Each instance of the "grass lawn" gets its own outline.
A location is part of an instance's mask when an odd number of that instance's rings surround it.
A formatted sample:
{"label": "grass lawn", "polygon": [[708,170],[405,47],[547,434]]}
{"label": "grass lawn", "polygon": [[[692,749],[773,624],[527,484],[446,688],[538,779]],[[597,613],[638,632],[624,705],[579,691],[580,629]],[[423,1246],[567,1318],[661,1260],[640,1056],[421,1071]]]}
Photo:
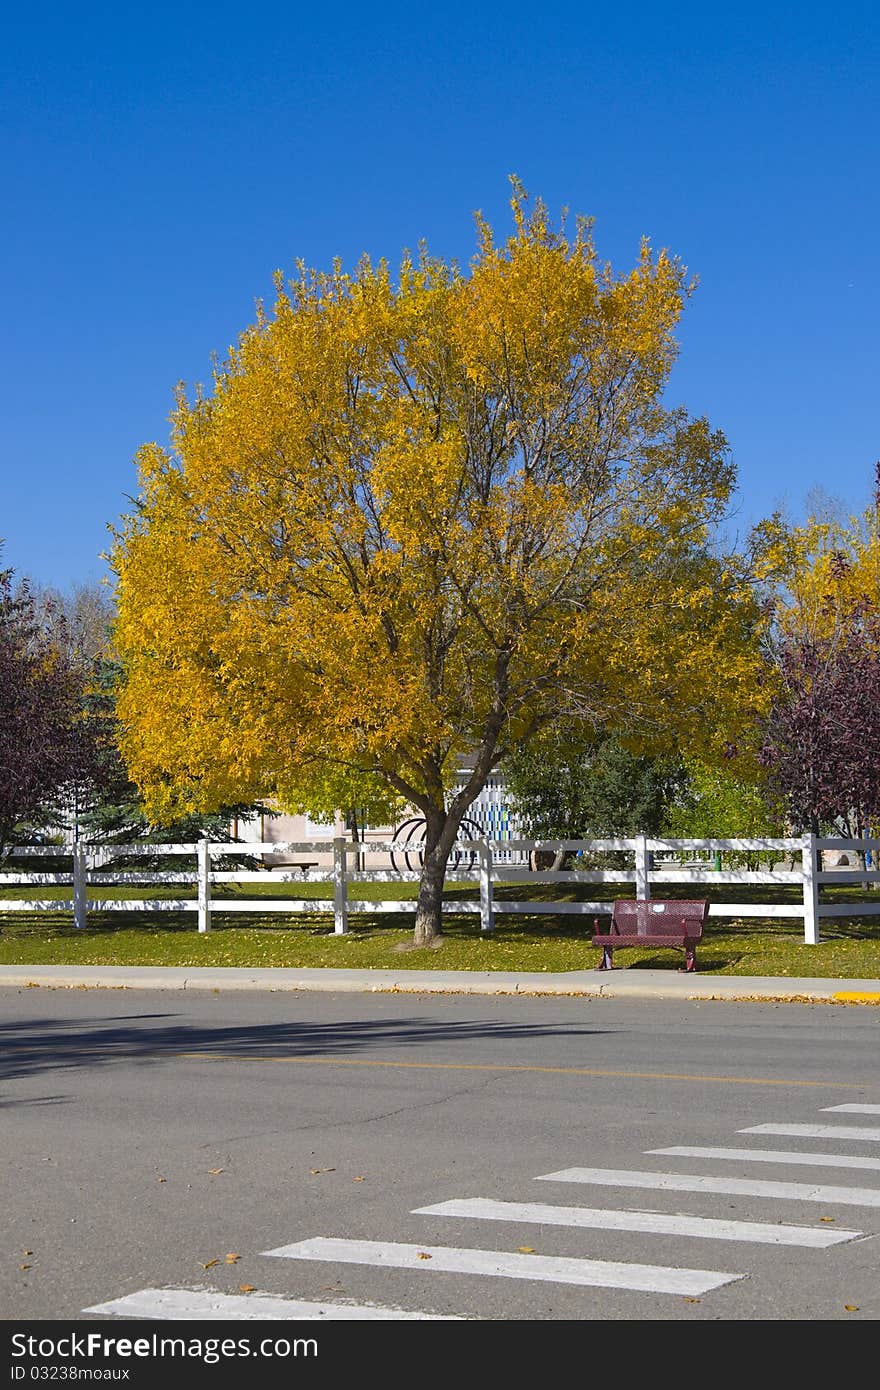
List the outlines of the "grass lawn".
{"label": "grass lawn", "polygon": [[[445,920],[443,942],[435,948],[401,952],[398,948],[411,940],[413,917],[380,912],[382,899],[405,900],[415,894],[414,883],[358,884],[356,890],[375,899],[377,911],[350,913],[348,933],[334,935],[330,884],[247,884],[215,890],[212,931],[199,935],[195,912],[100,911],[100,893],[116,900],[147,896],[180,899],[195,897],[184,884],[155,889],[112,887],[92,891],[87,927],[74,930],[70,912],[2,912],[2,897],[70,898],[70,889],[50,887],[35,889],[0,887],[0,964],[286,967],[332,967],[348,969],[419,969],[565,973],[597,966],[600,954],[590,943],[592,916],[503,914],[503,900],[598,900],[627,894],[621,885],[505,884],[497,889],[495,932],[482,936],[476,916],[450,913]],[[854,915],[823,920],[820,945],[805,945],[799,918],[709,918],[698,956],[700,974],[837,978],[880,978],[880,917]],[[779,901],[799,902],[798,888],[662,886],[654,896],[684,897],[705,896],[714,901]],[[263,897],[315,898],[315,913],[222,913],[223,897]],[[628,949],[620,959],[621,968],[679,968],[682,954],[672,950]],[[878,894],[852,886],[823,890],[823,900],[878,902]],[[476,885],[457,883],[449,888],[448,899],[476,897]]]}

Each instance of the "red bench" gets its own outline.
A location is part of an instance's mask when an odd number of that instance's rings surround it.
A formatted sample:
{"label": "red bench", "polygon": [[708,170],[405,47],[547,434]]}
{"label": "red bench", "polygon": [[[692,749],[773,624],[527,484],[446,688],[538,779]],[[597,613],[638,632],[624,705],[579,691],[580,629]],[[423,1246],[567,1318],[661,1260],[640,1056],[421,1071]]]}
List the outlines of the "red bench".
{"label": "red bench", "polygon": [[597,970],[613,969],[613,954],[615,950],[631,947],[658,947],[683,949],[685,953],[685,972],[696,972],[696,947],[702,936],[710,902],[702,900],[616,900],[610,924],[606,931],[599,931],[599,918],[594,919],[595,932],[591,943],[603,950],[603,956]]}

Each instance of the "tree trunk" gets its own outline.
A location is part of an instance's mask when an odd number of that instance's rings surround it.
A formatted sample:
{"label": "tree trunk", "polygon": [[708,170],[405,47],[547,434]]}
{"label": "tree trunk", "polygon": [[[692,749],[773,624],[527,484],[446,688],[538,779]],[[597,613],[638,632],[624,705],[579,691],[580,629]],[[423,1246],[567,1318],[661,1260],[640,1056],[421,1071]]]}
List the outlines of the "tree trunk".
{"label": "tree trunk", "polygon": [[[359,829],[357,808],[352,808],[346,813],[345,820],[346,828],[351,830],[353,842],[357,844],[362,844],[364,840],[364,835]],[[363,850],[359,849],[355,857],[355,868],[357,872],[363,871],[365,864],[365,858]]]}
{"label": "tree trunk", "polygon": [[[417,899],[413,946],[433,946],[442,941],[442,897],[448,860],[465,814],[486,783],[494,765],[494,757],[499,731],[505,719],[503,699],[507,658],[497,663],[496,682],[498,693],[497,707],[490,717],[470,774],[447,808],[444,797],[442,776],[443,760],[439,753],[434,760],[433,777],[434,800],[429,796],[415,797],[415,803],[425,814],[426,830],[421,874]],[[405,786],[398,781],[391,784],[405,793]]]}
{"label": "tree trunk", "polygon": [[448,859],[457,835],[464,810],[458,813],[440,812],[426,818],[426,834],[423,863],[417,899],[413,946],[434,946],[442,940],[442,898]]}
{"label": "tree trunk", "polygon": [[530,853],[530,867],[534,872],[545,871],[559,872],[563,870],[569,853],[565,850],[535,850]]}

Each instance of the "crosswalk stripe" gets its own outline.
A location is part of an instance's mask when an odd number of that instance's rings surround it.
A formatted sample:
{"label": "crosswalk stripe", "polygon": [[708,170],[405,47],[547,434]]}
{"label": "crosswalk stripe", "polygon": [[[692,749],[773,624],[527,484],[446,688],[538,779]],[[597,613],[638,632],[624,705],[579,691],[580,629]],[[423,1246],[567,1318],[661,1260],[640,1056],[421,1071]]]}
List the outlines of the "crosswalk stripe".
{"label": "crosswalk stripe", "polygon": [[318,1237],[262,1253],[283,1258],[362,1264],[374,1266],[471,1274],[648,1292],[697,1296],[746,1276],[734,1273],[574,1258],[555,1257],[501,1251],[324,1238]]}
{"label": "crosswalk stripe", "polygon": [[766,1123],[738,1130],[740,1134],[771,1134],[817,1138],[849,1139],[876,1142],[880,1142],[880,1128],[828,1125],[794,1124]]}
{"label": "crosswalk stripe", "polygon": [[214,1291],[154,1288],[141,1291],[83,1309],[84,1314],[114,1315],[131,1318],[183,1320],[466,1320],[453,1316],[406,1311],[378,1306],[320,1303],[284,1299],[263,1294],[232,1295]]}
{"label": "crosswalk stripe", "polygon": [[673,1146],[645,1151],[650,1155],[712,1158],[812,1166],[835,1167],[880,1171],[880,1159],[867,1156],[862,1156],[754,1149],[745,1149],[722,1147],[688,1146]]}
{"label": "crosswalk stripe", "polygon": [[824,1248],[858,1238],[864,1233],[857,1231],[695,1217],[640,1211],[625,1211],[502,1201],[480,1198],[450,1200],[416,1209],[412,1214],[435,1215],[584,1228],[601,1229],[817,1248]]}
{"label": "crosswalk stripe", "polygon": [[852,1103],[827,1107],[823,1107],[823,1112],[838,1112],[880,1115],[880,1104],[866,1104]]}
{"label": "crosswalk stripe", "polygon": [[538,1180],[604,1185],[618,1187],[637,1187],[659,1190],[701,1192],[811,1201],[833,1204],[880,1207],[880,1189],[871,1189],[825,1186],[811,1186],[807,1184],[737,1179],[727,1179],[681,1174],[582,1168],[572,1168],[539,1176]]}

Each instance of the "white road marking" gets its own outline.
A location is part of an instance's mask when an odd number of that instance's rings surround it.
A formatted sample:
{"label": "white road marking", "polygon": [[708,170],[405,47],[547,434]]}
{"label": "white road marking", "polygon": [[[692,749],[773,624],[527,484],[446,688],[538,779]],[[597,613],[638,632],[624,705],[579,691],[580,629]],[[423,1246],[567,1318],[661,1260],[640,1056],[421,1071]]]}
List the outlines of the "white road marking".
{"label": "white road marking", "polygon": [[691,1146],[672,1146],[646,1151],[650,1155],[714,1158],[811,1166],[838,1167],[880,1171],[880,1159],[874,1157],[770,1150]]}
{"label": "white road marking", "polygon": [[524,1254],[512,1252],[325,1238],[318,1237],[262,1253],[283,1258],[350,1263],[425,1271],[462,1273],[648,1292],[697,1296],[746,1276],[727,1272]]}
{"label": "white road marking", "polygon": [[717,1178],[680,1174],[583,1168],[573,1168],[539,1176],[537,1180],[558,1181],[619,1187],[637,1187],[657,1190],[702,1192],[821,1202],[826,1205],[835,1204],[880,1207],[880,1189],[819,1186],[812,1187],[808,1184]]}
{"label": "white road marking", "polygon": [[770,1134],[819,1138],[847,1139],[880,1142],[880,1128],[874,1128],[847,1126],[799,1124],[780,1124],[766,1123],[736,1131],[745,1134]]}
{"label": "white road marking", "polygon": [[131,1318],[182,1320],[465,1320],[452,1316],[415,1312],[369,1305],[319,1303],[284,1299],[263,1294],[233,1295],[209,1290],[167,1289],[148,1289],[84,1309],[85,1314],[115,1315]]}
{"label": "white road marking", "polygon": [[772,1244],[822,1248],[859,1238],[863,1233],[849,1230],[705,1218],[644,1211],[626,1211],[499,1201],[490,1198],[455,1199],[416,1209],[413,1214],[435,1215],[574,1227],[625,1231]]}
{"label": "white road marking", "polygon": [[848,1103],[823,1108],[823,1112],[837,1112],[867,1114],[875,1114],[880,1115],[880,1104],[870,1104]]}

